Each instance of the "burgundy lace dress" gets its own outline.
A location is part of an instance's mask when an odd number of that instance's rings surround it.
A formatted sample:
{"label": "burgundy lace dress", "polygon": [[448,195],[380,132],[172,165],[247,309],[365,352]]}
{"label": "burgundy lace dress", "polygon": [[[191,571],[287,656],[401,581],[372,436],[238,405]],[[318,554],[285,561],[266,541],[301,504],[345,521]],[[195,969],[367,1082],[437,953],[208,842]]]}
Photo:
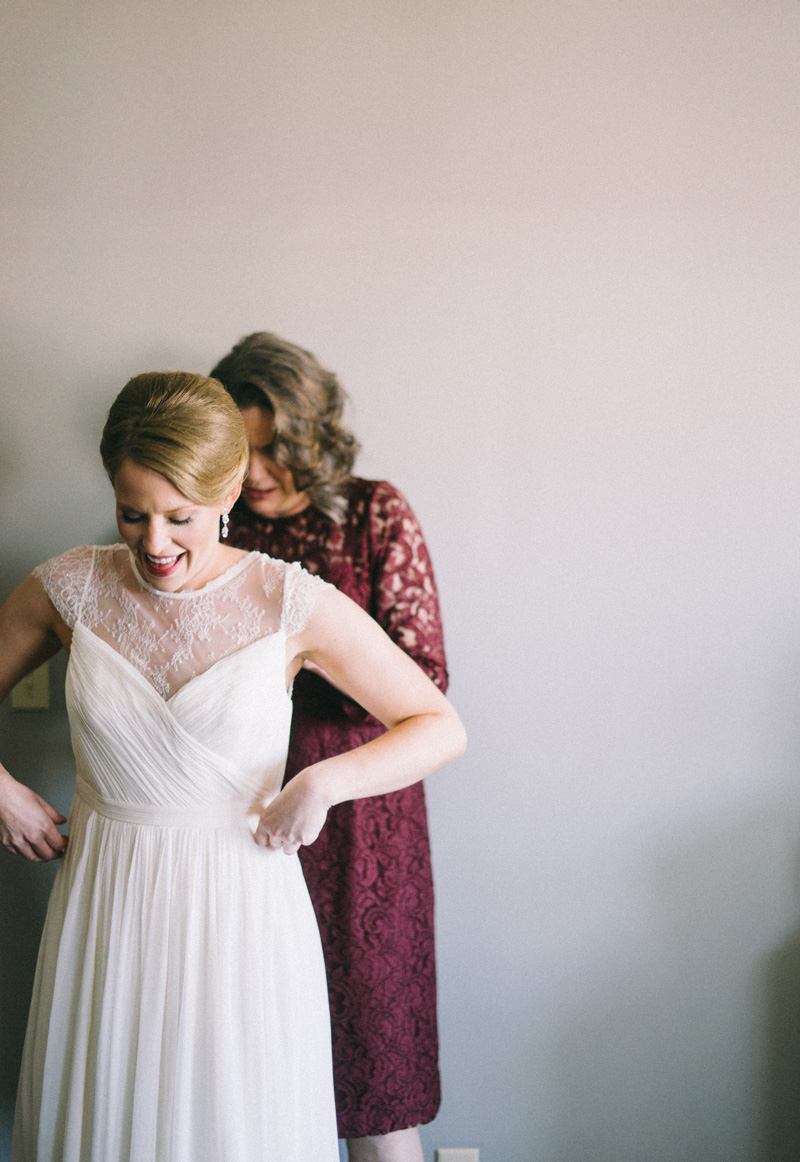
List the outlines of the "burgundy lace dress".
{"label": "burgundy lace dress", "polygon": [[[301,849],[300,856],[321,931],[327,971],[333,1035],[334,1076],[340,1137],[354,1138],[383,1134],[433,1120],[440,1104],[433,926],[433,894],[424,792],[421,783],[403,790],[334,806],[316,843]],[[300,561],[307,570],[332,583],[367,610],[444,691],[447,677],[438,600],[431,564],[419,524],[403,496],[388,483],[353,478],[344,523],[337,525],[312,507],[292,517],[273,520],[257,516],[239,504],[231,514],[229,545],[263,551],[275,558]],[[314,673],[301,671],[294,683],[294,710],[286,777],[316,761],[362,744],[384,731],[381,723]]]}

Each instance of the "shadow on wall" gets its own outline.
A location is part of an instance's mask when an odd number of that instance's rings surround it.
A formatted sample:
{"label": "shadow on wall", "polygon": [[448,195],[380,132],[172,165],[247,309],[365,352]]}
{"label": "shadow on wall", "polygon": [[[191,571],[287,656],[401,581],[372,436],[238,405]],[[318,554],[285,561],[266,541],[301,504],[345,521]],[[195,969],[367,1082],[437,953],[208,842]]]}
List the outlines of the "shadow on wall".
{"label": "shadow on wall", "polygon": [[0,1044],[3,1048],[0,1060],[0,1106],[4,1115],[13,1108],[19,1065],[40,934],[54,870],[37,865],[37,876],[32,876],[27,865],[3,850],[0,854],[0,994],[4,998],[0,1010]]}
{"label": "shadow on wall", "polygon": [[[652,864],[638,886],[638,916],[628,917],[635,939],[621,940],[602,965],[586,963],[582,977],[572,980],[584,1011],[563,1028],[556,1066],[558,1128],[554,1162],[688,1162],[788,1162],[800,1159],[800,931],[770,957],[775,938],[795,918],[786,916],[785,887],[790,884],[799,817],[783,803],[741,819],[726,829],[678,841]],[[769,956],[769,979],[765,981],[762,966]]]}
{"label": "shadow on wall", "polygon": [[[765,1086],[762,1137],[764,1162],[796,1162],[800,1157],[800,928],[768,958],[766,970],[766,1037]],[[800,859],[798,859],[798,886],[800,890]]]}
{"label": "shadow on wall", "polygon": [[[7,1155],[20,1060],[40,935],[52,882],[57,870],[57,864],[29,863],[0,849],[0,1045],[0,1160]],[[51,709],[47,711],[13,712],[9,698],[0,708],[3,743],[3,762],[13,775],[32,787],[64,814],[68,814],[74,783],[74,770],[63,691],[67,656],[62,653],[51,661]]]}

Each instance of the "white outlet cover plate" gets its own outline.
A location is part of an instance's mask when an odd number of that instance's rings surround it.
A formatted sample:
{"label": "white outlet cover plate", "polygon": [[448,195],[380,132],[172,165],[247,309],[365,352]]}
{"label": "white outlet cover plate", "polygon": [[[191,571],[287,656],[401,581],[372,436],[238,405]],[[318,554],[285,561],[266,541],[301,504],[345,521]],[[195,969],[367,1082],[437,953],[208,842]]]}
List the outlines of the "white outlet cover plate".
{"label": "white outlet cover plate", "polygon": [[480,1162],[478,1148],[438,1148],[435,1152],[435,1156],[436,1162]]}

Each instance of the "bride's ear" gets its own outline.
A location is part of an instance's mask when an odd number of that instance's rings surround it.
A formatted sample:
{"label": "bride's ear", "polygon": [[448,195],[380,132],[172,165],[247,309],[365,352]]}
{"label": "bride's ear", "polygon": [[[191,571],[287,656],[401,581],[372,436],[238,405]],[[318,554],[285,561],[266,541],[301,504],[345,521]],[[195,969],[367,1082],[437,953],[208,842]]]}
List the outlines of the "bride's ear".
{"label": "bride's ear", "polygon": [[230,492],[223,502],[225,510],[228,511],[232,508],[236,501],[240,496],[243,484],[241,480],[236,487]]}

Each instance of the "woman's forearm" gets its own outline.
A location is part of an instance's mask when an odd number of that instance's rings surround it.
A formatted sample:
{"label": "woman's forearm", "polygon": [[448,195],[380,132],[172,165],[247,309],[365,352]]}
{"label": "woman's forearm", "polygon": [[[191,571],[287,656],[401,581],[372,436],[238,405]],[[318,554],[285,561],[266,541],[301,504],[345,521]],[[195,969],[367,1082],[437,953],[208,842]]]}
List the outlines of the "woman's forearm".
{"label": "woman's forearm", "polygon": [[462,754],[466,744],[466,735],[461,721],[453,708],[449,706],[440,712],[417,715],[398,724],[384,734],[352,750],[324,759],[300,772],[295,778],[303,778],[312,792],[330,806],[349,800],[396,791],[417,782],[441,766]]}
{"label": "woman's forearm", "polygon": [[452,707],[445,703],[444,709],[415,715],[396,724],[384,734],[352,750],[323,760],[298,772],[259,814],[254,835],[256,844],[283,849],[289,855],[302,846],[314,842],[324,824],[330,808],[344,801],[392,792],[413,784],[463,752],[466,740],[464,728]]}

